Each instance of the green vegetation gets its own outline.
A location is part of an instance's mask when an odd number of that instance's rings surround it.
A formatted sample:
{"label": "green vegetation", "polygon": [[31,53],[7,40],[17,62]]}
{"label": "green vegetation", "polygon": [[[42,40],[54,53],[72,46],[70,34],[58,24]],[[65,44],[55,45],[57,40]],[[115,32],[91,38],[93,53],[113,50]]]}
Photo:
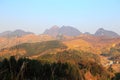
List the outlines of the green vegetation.
{"label": "green vegetation", "polygon": [[81,75],[79,71],[79,68],[76,66],[72,64],[68,63],[63,63],[59,62],[55,63],[44,62],[40,61],[27,59],[25,58],[21,58],[17,60],[16,61],[15,57],[12,56],[8,61],[8,59],[4,59],[1,63],[0,61],[0,80],[81,80],[81,76],[80,78]]}
{"label": "green vegetation", "polygon": [[100,63],[99,60],[100,62],[100,58],[95,54],[90,53],[81,51],[73,50],[66,50],[59,52],[55,54],[47,54],[43,55],[38,58],[38,59],[42,60],[41,59],[45,60],[54,61],[52,62],[61,60],[63,62],[72,62],[77,63],[81,61],[82,60],[87,61],[91,61],[89,60],[94,61],[95,61],[99,63]]}
{"label": "green vegetation", "polygon": [[[11,57],[9,58],[11,59],[4,59],[4,60],[0,62],[0,80],[86,80],[86,78],[85,74],[88,72],[90,72],[92,76],[96,78],[96,80],[108,80],[108,79],[110,80],[111,78],[110,74],[100,65],[96,63],[91,61],[92,62],[88,61],[82,61],[77,64],[73,64],[68,62],[62,62],[60,61],[56,62],[52,62],[52,63],[47,61],[37,60],[33,60],[25,58],[20,58],[16,60],[14,56],[13,56]],[[117,80],[116,78],[115,80]]]}
{"label": "green vegetation", "polygon": [[12,50],[17,49],[21,49],[25,50],[27,54],[25,55],[27,56],[36,55],[34,54],[39,54],[48,50],[58,49],[56,48],[62,49],[67,48],[62,42],[55,40],[51,41],[49,41],[34,43],[26,43],[15,46],[10,49]]}
{"label": "green vegetation", "polygon": [[114,78],[111,80],[120,80],[120,73],[116,73]]}
{"label": "green vegetation", "polygon": [[101,65],[95,62],[89,61],[82,61],[78,63],[79,65],[79,67],[82,71],[83,69],[84,74],[85,73],[89,71],[92,75],[97,77],[97,80],[106,80],[111,79],[112,76],[109,71],[108,71]]}
{"label": "green vegetation", "polygon": [[64,50],[64,51],[56,53],[57,54],[46,54],[42,56],[39,57],[38,60],[46,60],[52,62],[57,61],[55,62],[59,61],[64,62],[68,62],[73,64],[78,65],[80,72],[82,75],[83,80],[85,80],[85,74],[89,72],[90,72],[92,76],[97,78],[97,80],[111,80],[112,76],[110,72],[103,67],[100,63],[100,58],[95,54],[94,54],[87,52],[80,51],[74,50]]}

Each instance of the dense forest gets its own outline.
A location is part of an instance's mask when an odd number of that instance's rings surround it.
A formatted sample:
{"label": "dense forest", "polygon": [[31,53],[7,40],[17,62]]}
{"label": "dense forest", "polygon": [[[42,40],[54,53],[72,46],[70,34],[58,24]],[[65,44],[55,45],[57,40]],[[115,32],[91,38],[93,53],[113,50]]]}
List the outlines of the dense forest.
{"label": "dense forest", "polygon": [[97,63],[88,61],[82,61],[76,64],[68,62],[63,62],[59,61],[55,62],[50,62],[43,60],[36,60],[25,58],[17,58],[13,56],[12,55],[9,59],[5,59],[0,62],[0,80],[90,80],[86,77],[90,78],[85,74],[90,73],[93,78],[92,80],[119,80],[120,76],[120,73],[116,73],[116,76],[113,76],[109,71],[104,69],[102,66]]}

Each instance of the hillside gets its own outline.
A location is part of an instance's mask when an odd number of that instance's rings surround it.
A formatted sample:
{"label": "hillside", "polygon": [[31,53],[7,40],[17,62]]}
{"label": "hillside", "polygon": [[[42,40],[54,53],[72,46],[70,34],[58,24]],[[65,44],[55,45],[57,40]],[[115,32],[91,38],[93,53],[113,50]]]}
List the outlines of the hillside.
{"label": "hillside", "polygon": [[49,53],[50,49],[52,52],[52,50],[61,49],[67,48],[64,44],[59,41],[54,40],[52,41],[48,41],[33,43],[25,43],[11,47],[12,48],[6,48],[1,50],[0,53],[1,55],[0,56],[6,56],[17,55],[26,56],[30,56],[40,54],[38,55],[42,54]]}
{"label": "hillside", "polygon": [[26,35],[19,37],[7,38],[3,37],[5,38],[1,37],[0,40],[1,43],[0,44],[0,49],[11,47],[17,45],[24,43],[33,43],[40,42],[44,41],[55,40],[53,37],[46,35],[42,35],[28,34],[30,35]]}
{"label": "hillside", "polygon": [[46,60],[54,62],[55,60],[55,62],[58,61],[67,62],[78,63],[82,61],[80,60],[89,61],[96,62],[100,63],[100,59],[98,55],[88,52],[86,52],[78,50],[71,49],[67,49],[67,50],[60,51],[55,54],[46,54],[38,57],[37,59],[42,60],[40,59],[45,60]]}
{"label": "hillside", "polygon": [[101,54],[102,51],[106,49],[107,50],[108,50],[113,46],[116,44],[120,43],[120,38],[112,38],[97,36],[83,34],[82,35],[75,37],[71,37],[67,38],[69,37],[64,38],[63,43],[67,45],[69,49],[70,48],[73,48],[74,49],[86,51],[91,52],[97,54]]}
{"label": "hillside", "polygon": [[78,38],[74,39],[63,41],[63,42],[69,49],[73,49],[80,50],[88,52],[92,52],[92,50],[90,50],[94,47],[91,45],[92,44],[88,42],[79,38],[77,39]]}
{"label": "hillside", "polygon": [[3,80],[3,79],[6,80],[91,80],[112,80],[113,76],[115,78],[119,78],[116,74],[116,76],[111,75],[111,74],[108,70],[104,69],[101,65],[95,62],[89,61],[80,61],[80,62],[75,64],[70,62],[60,62],[62,61],[53,62],[40,60],[36,60],[32,59],[33,60],[26,58],[20,58],[16,60],[14,56],[13,56],[8,59],[3,59],[5,60],[0,61],[0,72],[1,74],[0,79]]}

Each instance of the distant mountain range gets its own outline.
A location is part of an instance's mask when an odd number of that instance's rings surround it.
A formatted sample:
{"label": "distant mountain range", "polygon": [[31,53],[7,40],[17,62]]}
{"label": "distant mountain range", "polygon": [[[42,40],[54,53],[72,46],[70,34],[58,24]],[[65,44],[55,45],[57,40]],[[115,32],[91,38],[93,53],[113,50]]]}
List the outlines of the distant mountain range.
{"label": "distant mountain range", "polygon": [[7,31],[0,33],[0,37],[9,37],[7,38],[14,37],[19,37],[30,34],[35,34],[31,32],[26,32],[22,30],[18,29],[14,31]]}
{"label": "distant mountain range", "polygon": [[[90,35],[100,37],[104,37],[115,38],[120,37],[119,34],[118,34],[115,32],[103,29],[104,28],[100,28],[94,33],[96,34],[92,34],[88,32],[83,33],[81,32],[77,29],[71,26],[64,26],[60,27],[56,26],[55,26],[51,27],[51,28],[44,31],[43,34],[44,35],[45,34],[46,36],[46,34],[50,36],[55,37],[55,38],[62,35],[65,36],[73,37],[74,36],[78,36],[82,34],[83,36],[83,34],[88,35]],[[35,34],[32,32],[27,32],[23,30],[18,29],[14,31],[7,31],[0,33],[0,37],[10,38],[13,37],[20,37],[31,34]]]}
{"label": "distant mountain range", "polygon": [[91,34],[88,32],[83,33],[81,32],[77,29],[71,26],[63,26],[59,28],[58,26],[53,26],[52,28],[45,30],[46,31],[42,34],[45,34],[55,37],[59,35],[72,36],[80,36],[78,35],[83,34],[95,36],[102,36],[112,38],[120,37],[118,36],[120,35],[115,32],[103,29],[104,28],[100,28],[94,33],[96,34]]}

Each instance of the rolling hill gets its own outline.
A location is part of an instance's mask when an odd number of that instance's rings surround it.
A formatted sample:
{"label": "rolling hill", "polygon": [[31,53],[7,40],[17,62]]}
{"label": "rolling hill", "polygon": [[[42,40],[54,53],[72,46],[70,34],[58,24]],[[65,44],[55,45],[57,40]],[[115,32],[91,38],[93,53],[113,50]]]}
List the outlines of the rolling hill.
{"label": "rolling hill", "polygon": [[0,37],[0,43],[1,41],[0,45],[0,49],[11,47],[17,45],[24,43],[33,43],[45,41],[54,40],[56,39],[52,37],[47,35],[39,35],[31,34],[27,34],[29,35],[25,35],[20,37],[16,37],[10,38]]}
{"label": "rolling hill", "polygon": [[48,51],[52,51],[51,52],[55,50],[57,50],[61,49],[59,50],[67,48],[62,42],[55,40],[51,40],[53,41],[48,41],[33,43],[25,43],[14,46],[10,48],[6,48],[1,50],[0,52],[0,56],[9,56],[7,57],[14,55],[29,56],[35,55],[33,56],[38,55],[42,54],[42,55],[46,53],[51,53]]}

